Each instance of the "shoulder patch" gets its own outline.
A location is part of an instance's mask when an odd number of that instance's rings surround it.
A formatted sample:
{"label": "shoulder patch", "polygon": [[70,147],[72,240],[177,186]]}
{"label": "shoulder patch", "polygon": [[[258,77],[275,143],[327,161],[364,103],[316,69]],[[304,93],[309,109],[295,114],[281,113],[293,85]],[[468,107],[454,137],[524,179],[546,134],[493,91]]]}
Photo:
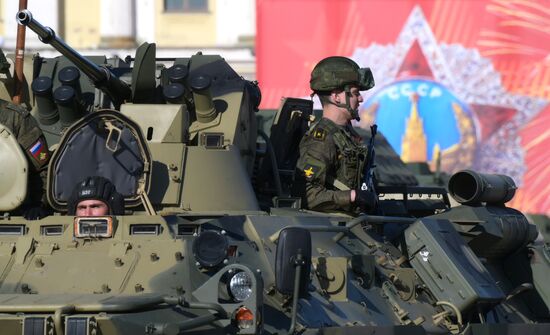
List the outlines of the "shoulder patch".
{"label": "shoulder patch", "polygon": [[313,178],[319,171],[320,169],[319,167],[311,164],[306,164],[303,171],[306,178],[309,179]]}
{"label": "shoulder patch", "polygon": [[43,136],[41,136],[32,146],[27,149],[28,155],[33,158],[33,163],[37,169],[41,168],[46,165],[49,159],[49,153],[47,145]]}
{"label": "shoulder patch", "polygon": [[313,138],[320,141],[324,141],[326,137],[327,133],[328,132],[324,129],[322,128],[318,128],[313,131]]}

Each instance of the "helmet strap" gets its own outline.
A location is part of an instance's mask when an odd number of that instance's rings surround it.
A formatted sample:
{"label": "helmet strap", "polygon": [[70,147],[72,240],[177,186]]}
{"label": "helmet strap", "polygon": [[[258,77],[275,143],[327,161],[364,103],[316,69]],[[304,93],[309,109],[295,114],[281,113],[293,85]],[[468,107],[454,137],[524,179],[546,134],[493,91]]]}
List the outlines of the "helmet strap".
{"label": "helmet strap", "polygon": [[346,102],[345,104],[341,103],[336,103],[331,101],[327,101],[331,104],[341,108],[345,108],[351,116],[351,117],[357,121],[361,121],[358,113],[358,109],[352,109],[351,106],[350,102],[351,96],[350,86],[346,85],[344,90],[346,97]]}
{"label": "helmet strap", "polygon": [[[360,118],[358,113],[358,109],[352,109],[350,103],[351,95],[350,85],[345,85],[344,90],[346,97],[346,102],[344,103],[338,103],[331,101],[328,98],[326,102],[340,108],[345,108],[352,117],[352,119],[355,119],[356,121],[360,121]],[[310,97],[313,101],[313,96],[317,94],[319,96],[318,92],[313,91],[310,95]]]}
{"label": "helmet strap", "polygon": [[358,109],[352,109],[350,104],[351,94],[350,88],[347,84],[345,87],[346,103],[344,107],[345,107],[350,114],[353,120],[354,118],[356,121],[360,121],[360,118],[358,113]]}

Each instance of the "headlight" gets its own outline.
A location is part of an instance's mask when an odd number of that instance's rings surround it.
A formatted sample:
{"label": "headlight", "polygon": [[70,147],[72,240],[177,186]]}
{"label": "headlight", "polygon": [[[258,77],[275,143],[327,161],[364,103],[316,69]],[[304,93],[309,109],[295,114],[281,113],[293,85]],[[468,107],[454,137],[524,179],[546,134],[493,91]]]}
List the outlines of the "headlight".
{"label": "headlight", "polygon": [[243,301],[247,299],[251,296],[252,292],[252,281],[249,275],[245,272],[238,272],[230,279],[229,286],[229,290],[231,294],[234,299],[239,301]]}

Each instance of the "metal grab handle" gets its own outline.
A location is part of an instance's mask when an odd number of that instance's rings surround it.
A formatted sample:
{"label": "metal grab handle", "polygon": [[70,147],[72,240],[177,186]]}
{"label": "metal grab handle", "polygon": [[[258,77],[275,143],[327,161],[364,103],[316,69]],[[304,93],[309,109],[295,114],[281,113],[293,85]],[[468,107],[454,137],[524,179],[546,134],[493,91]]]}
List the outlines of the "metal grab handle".
{"label": "metal grab handle", "polygon": [[140,198],[141,201],[144,207],[148,214],[149,215],[157,215],[157,213],[154,208],[149,198],[144,190],[140,190],[139,194]]}
{"label": "metal grab handle", "polygon": [[[122,136],[122,129],[121,129],[117,127],[110,121],[106,121],[104,122],[106,130],[110,131],[105,144],[106,149],[111,150],[109,151],[115,152],[118,148],[119,143]],[[108,144],[112,141],[113,133],[117,133],[116,141],[115,142],[113,147],[112,147]]]}

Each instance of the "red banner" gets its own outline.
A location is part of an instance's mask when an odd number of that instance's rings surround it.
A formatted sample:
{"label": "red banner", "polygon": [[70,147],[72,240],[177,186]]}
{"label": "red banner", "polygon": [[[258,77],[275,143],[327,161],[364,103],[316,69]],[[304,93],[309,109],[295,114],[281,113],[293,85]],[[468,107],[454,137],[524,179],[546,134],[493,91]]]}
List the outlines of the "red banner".
{"label": "red banner", "polygon": [[437,151],[442,153],[443,165],[450,173],[459,168],[473,168],[482,172],[510,174],[520,187],[511,205],[526,212],[550,214],[550,104],[550,1],[504,0],[453,1],[403,0],[347,1],[343,0],[257,0],[257,76],[263,95],[262,108],[277,108],[281,97],[306,97],[310,94],[309,75],[314,65],[322,58],[333,55],[352,57],[361,67],[372,67],[377,87],[365,93],[361,114],[364,122],[377,122],[396,150],[403,156],[407,147],[404,136],[412,105],[418,107],[426,138],[424,155],[430,161]]}

